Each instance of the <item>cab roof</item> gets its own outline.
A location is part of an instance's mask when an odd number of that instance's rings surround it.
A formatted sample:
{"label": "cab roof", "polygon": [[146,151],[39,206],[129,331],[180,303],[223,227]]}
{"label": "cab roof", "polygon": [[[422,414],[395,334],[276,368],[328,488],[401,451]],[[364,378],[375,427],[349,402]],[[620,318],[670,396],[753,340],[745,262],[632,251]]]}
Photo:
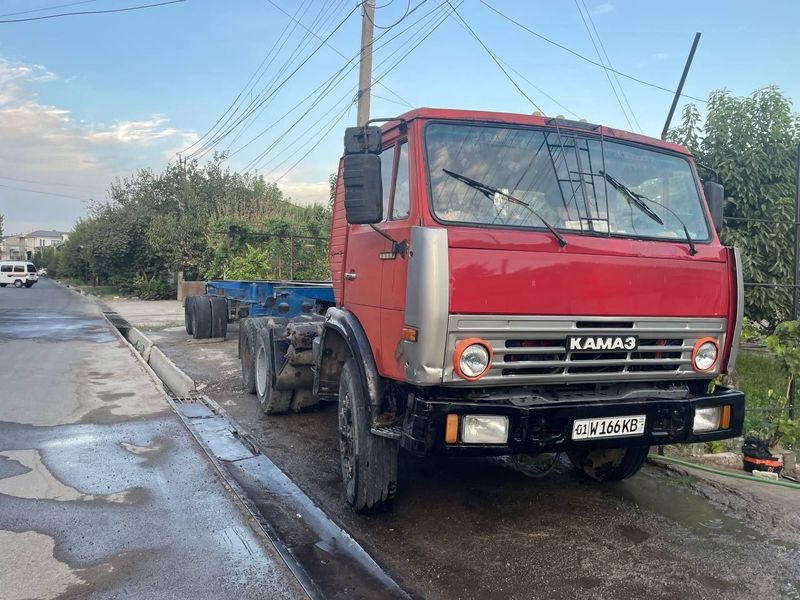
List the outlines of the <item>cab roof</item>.
{"label": "cab roof", "polygon": [[551,127],[557,126],[561,129],[586,133],[594,133],[606,137],[644,144],[683,154],[689,156],[689,151],[680,145],[643,135],[609,127],[580,121],[558,118],[525,114],[455,109],[448,109],[421,107],[399,115],[395,121],[388,121],[384,126],[384,130],[392,129],[398,121],[403,120],[407,122],[418,119],[425,120],[450,120],[484,122]]}

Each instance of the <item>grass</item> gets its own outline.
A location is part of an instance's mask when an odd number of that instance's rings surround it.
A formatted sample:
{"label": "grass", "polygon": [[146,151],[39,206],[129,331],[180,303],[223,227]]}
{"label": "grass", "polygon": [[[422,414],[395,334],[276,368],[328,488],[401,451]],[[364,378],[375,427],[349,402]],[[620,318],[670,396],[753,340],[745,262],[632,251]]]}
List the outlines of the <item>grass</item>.
{"label": "grass", "polygon": [[761,437],[772,437],[776,428],[776,419],[783,414],[786,404],[786,395],[788,383],[788,374],[778,359],[772,353],[747,350],[740,350],[736,367],[738,386],[745,394],[746,411],[744,435],[755,434]]}

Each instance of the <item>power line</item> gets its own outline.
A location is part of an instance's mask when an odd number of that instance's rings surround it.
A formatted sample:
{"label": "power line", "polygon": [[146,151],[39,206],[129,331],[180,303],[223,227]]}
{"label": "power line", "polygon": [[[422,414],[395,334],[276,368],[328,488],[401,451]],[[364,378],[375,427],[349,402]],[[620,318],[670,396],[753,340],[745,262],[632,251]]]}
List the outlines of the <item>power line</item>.
{"label": "power line", "polygon": [[169,1],[123,8],[92,11],[84,11],[63,13],[18,19],[6,20],[0,20],[0,23],[14,23],[49,19],[68,16],[84,15],[103,14],[124,12],[164,6],[177,3],[185,2],[188,0],[169,0]]}
{"label": "power line", "polygon": [[[479,1],[494,12],[520,28],[550,44],[555,46],[583,60],[600,68],[608,70],[628,79],[636,82],[674,95],[676,91],[638,78],[617,70],[605,66],[563,45],[529,28],[490,5],[484,0]],[[686,94],[681,94],[682,97],[688,98],[702,103],[706,103],[709,101]]]}
{"label": "power line", "polygon": [[[388,91],[397,98],[404,104],[410,108],[414,108],[414,106],[394,91],[381,83],[381,87]],[[288,17],[294,20],[286,11],[272,0],[267,0],[269,3],[283,13]],[[326,45],[342,58],[347,58],[344,54],[335,47],[328,43]],[[402,20],[412,13],[427,0],[422,0],[413,10],[407,11]],[[301,27],[305,28],[304,24],[299,23]],[[399,20],[395,25],[399,24]],[[315,34],[316,37],[321,38]],[[383,6],[388,6],[388,4]]]}
{"label": "power line", "polygon": [[472,35],[489,55],[503,73],[514,86],[538,111],[543,112],[533,99],[528,96],[510,75],[493,53],[486,45],[452,5],[449,0],[444,0],[452,7],[452,11],[463,25]]}
{"label": "power line", "polygon": [[97,0],[82,0],[82,1],[56,5],[54,6],[50,6],[37,9],[1,14],[0,13],[0,17],[16,16],[16,15],[36,13],[37,12],[42,12],[59,8],[63,8],[72,6],[85,4],[94,2]]}
{"label": "power line", "polygon": [[85,197],[80,197],[57,193],[18,187],[0,184],[0,188],[39,194],[65,198],[84,201],[89,199]]}
{"label": "power line", "polygon": [[[311,53],[285,78],[271,91],[266,96],[262,98],[244,115],[240,117],[225,131],[218,136],[220,140],[228,135],[246,119],[250,116],[261,106],[277,93],[321,48],[344,24],[357,9],[359,5],[355,5],[351,11],[333,29]],[[197,155],[196,151],[193,155]]]}
{"label": "power line", "polygon": [[4,180],[17,182],[22,183],[29,183],[37,185],[82,188],[86,189],[97,190],[97,188],[95,187],[77,184],[73,184],[57,182],[50,182],[38,181],[2,176],[0,176],[0,179]]}
{"label": "power line", "polygon": [[591,13],[588,9],[584,0],[581,0],[582,5],[591,25],[604,56],[607,64],[612,69],[612,73],[621,94],[637,127],[642,134],[643,130],[637,118],[617,73],[613,71],[613,65],[604,45],[601,37],[593,19]]}
{"label": "power line", "polygon": [[[374,28],[387,30],[392,28],[398,24],[408,16],[410,8],[410,0],[407,0],[407,6],[404,15],[394,23],[388,26],[381,26],[375,23],[375,21],[369,17],[369,16],[366,12],[364,16],[369,19]],[[423,0],[420,5],[426,1],[427,0]]]}
{"label": "power line", "polygon": [[567,107],[562,103],[552,96],[537,86],[501,57],[497,54],[497,58],[508,68],[524,81],[527,83],[541,94],[550,100],[566,112],[577,118],[580,118],[578,114]]}
{"label": "power line", "polygon": [[578,10],[580,17],[589,37],[599,61],[604,67],[603,71],[626,121],[628,123],[630,130],[633,130],[633,125],[629,116],[614,85],[609,72],[604,63],[600,51],[578,2],[578,0],[574,0],[577,11]]}

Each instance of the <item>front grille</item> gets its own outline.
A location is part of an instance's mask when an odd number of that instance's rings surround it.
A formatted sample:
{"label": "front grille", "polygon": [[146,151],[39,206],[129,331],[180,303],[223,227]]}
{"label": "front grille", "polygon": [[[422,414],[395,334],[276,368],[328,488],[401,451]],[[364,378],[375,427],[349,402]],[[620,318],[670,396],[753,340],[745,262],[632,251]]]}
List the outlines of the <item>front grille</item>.
{"label": "front grille", "polygon": [[[452,356],[456,341],[471,337],[482,338],[491,344],[494,356],[490,370],[480,381],[480,385],[503,385],[521,383],[556,383],[672,379],[697,377],[691,366],[691,352],[696,341],[703,337],[714,337],[723,348],[726,319],[602,318],[472,316],[452,315],[449,322],[448,356]],[[633,351],[616,350],[589,352],[569,352],[566,338],[571,335],[591,336],[638,335],[638,348]],[[467,384],[454,374],[452,368],[446,368],[444,383]]]}

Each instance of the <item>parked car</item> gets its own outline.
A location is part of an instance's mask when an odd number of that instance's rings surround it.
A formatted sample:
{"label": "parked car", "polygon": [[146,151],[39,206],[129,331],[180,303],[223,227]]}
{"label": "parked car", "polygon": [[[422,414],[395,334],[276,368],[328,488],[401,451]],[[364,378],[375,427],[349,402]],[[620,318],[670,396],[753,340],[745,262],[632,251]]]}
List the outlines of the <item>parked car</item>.
{"label": "parked car", "polygon": [[9,285],[19,288],[23,287],[30,288],[37,282],[39,277],[35,266],[32,262],[26,261],[0,261],[0,287],[5,287]]}
{"label": "parked car", "polygon": [[39,277],[46,277],[47,275],[47,269],[45,268],[40,268],[37,273]]}

